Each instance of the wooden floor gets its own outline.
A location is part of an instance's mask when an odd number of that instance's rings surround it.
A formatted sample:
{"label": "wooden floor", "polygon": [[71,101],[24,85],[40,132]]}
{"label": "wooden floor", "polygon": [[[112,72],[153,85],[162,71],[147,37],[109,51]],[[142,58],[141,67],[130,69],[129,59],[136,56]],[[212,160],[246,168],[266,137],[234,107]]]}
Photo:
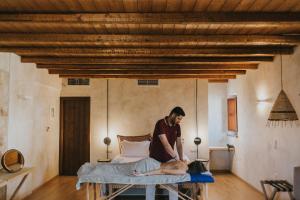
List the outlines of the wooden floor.
{"label": "wooden floor", "polygon": [[[231,174],[222,174],[218,175],[215,175],[215,183],[209,185],[209,200],[264,200],[263,195],[252,188],[238,178]],[[33,192],[33,194],[24,199],[27,200],[84,200],[86,196],[85,193],[84,187],[78,191],[75,189],[76,177],[57,177],[52,180]]]}

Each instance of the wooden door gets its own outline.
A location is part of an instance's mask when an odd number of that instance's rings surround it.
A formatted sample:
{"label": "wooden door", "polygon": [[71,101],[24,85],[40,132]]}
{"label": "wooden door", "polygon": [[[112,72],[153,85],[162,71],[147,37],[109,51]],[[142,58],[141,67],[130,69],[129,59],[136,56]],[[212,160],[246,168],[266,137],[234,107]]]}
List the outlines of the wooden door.
{"label": "wooden door", "polygon": [[80,166],[86,162],[90,162],[90,97],[61,97],[60,102],[60,156],[59,160],[60,168],[60,175],[76,175],[78,170]]}

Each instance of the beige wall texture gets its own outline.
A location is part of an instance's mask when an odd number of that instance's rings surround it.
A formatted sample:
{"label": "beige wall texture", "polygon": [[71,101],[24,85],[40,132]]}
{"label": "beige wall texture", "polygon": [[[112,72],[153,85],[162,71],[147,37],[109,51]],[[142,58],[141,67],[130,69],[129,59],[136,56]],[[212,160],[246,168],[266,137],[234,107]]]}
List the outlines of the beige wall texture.
{"label": "beige wall texture", "polygon": [[2,155],[5,151],[7,148],[7,140],[8,120],[8,110],[9,104],[8,100],[9,100],[8,96],[9,92],[9,83],[8,85],[9,79],[9,55],[7,54],[0,53],[0,103],[0,155]]}
{"label": "beige wall texture", "polygon": [[[58,174],[59,129],[59,99],[61,88],[61,80],[55,75],[49,75],[47,70],[37,70],[34,64],[25,64],[20,62],[20,57],[13,54],[1,54],[0,61],[9,73],[9,78],[5,78],[5,86],[10,89],[6,89],[5,96],[8,100],[6,104],[8,107],[8,123],[7,128],[5,150],[15,148],[21,151],[25,159],[25,166],[31,166],[35,168],[32,174],[21,188],[16,199],[22,199],[33,191],[32,190],[49,180]],[[8,198],[9,198],[20,179],[12,181],[8,185]],[[50,109],[54,108],[54,115],[50,116]]]}
{"label": "beige wall texture", "polygon": [[227,143],[227,88],[227,83],[209,83],[208,86],[208,130],[209,146],[212,147],[225,147]]}
{"label": "beige wall texture", "polygon": [[[280,91],[280,56],[277,55],[273,63],[264,63],[259,65],[259,69],[254,71],[248,71],[246,76],[242,76],[229,82],[228,89],[228,95],[237,95],[238,101],[238,138],[230,137],[230,142],[234,144],[236,148],[233,165],[233,172],[260,190],[260,185],[259,181],[265,179],[286,179],[292,183],[293,181],[293,168],[300,165],[300,158],[299,154],[300,150],[300,126],[298,121],[291,127],[289,123],[287,126],[268,127],[266,126],[269,113],[275,100]],[[283,55],[283,87],[300,118],[300,49],[298,47],[293,55]],[[286,200],[286,197],[281,198]]]}
{"label": "beige wall texture", "polygon": [[[170,110],[176,106],[181,106],[185,110],[186,115],[181,124],[182,131],[184,142],[184,147],[186,154],[193,159],[196,155],[195,152],[196,146],[192,143],[196,135],[196,123],[195,119],[196,111],[196,100],[195,96],[196,80],[159,80],[159,86],[137,86],[137,80],[119,79],[109,80],[109,110],[108,114],[109,132],[109,136],[112,140],[110,158],[119,154],[117,139],[116,134],[129,135],[139,135],[153,132],[156,121],[169,114]],[[65,79],[63,81],[62,96],[91,96],[91,161],[94,162],[99,158],[104,158],[106,154],[106,147],[103,142],[103,138],[106,137],[107,128],[106,101],[106,80],[100,79],[91,79],[91,86],[68,86]],[[208,105],[208,88],[207,80],[198,80],[198,129],[199,135],[202,139],[202,143],[200,147],[200,155],[203,157],[208,157],[208,129],[207,125]]]}

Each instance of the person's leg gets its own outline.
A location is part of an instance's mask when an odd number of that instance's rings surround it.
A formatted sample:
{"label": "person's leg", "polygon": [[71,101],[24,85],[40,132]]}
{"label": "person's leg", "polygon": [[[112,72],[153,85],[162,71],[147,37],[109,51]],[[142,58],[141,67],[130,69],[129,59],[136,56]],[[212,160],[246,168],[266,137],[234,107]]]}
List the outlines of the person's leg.
{"label": "person's leg", "polygon": [[186,171],[184,171],[180,169],[171,170],[165,169],[161,169],[163,170],[156,170],[143,173],[138,173],[140,172],[135,171],[131,174],[134,176],[143,176],[160,175],[182,175],[186,174]]}
{"label": "person's leg", "polygon": [[156,175],[160,175],[165,174],[159,169],[157,170],[149,171],[144,173],[140,173],[135,170],[133,171],[132,175],[137,176],[147,176]]}
{"label": "person's leg", "polygon": [[159,175],[165,174],[174,175],[181,175],[185,174],[188,168],[186,163],[181,161],[172,161],[165,163],[161,163],[160,168],[158,169],[153,170],[149,171],[143,173],[139,172],[136,170],[133,171],[132,175],[137,176],[142,176]]}
{"label": "person's leg", "polygon": [[[171,191],[173,192],[169,191],[169,200],[178,200],[178,192],[177,192]],[[177,189],[178,189],[178,185],[176,184],[171,185],[176,188]]]}
{"label": "person's leg", "polygon": [[155,200],[155,193],[156,187],[155,186],[157,185],[146,185],[146,200]]}

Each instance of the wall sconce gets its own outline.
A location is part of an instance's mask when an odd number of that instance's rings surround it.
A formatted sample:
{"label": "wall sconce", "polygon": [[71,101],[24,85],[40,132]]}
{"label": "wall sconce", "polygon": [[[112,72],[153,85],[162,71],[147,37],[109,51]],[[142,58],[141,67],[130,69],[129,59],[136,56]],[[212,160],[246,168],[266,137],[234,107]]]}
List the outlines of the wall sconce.
{"label": "wall sconce", "polygon": [[258,103],[271,103],[272,101],[272,99],[270,98],[266,98],[268,99],[259,99],[255,102]]}
{"label": "wall sconce", "polygon": [[271,106],[272,100],[271,98],[260,98],[262,99],[257,99],[256,102],[256,110],[259,115],[263,117],[264,117],[266,113],[267,113],[270,106]]}

